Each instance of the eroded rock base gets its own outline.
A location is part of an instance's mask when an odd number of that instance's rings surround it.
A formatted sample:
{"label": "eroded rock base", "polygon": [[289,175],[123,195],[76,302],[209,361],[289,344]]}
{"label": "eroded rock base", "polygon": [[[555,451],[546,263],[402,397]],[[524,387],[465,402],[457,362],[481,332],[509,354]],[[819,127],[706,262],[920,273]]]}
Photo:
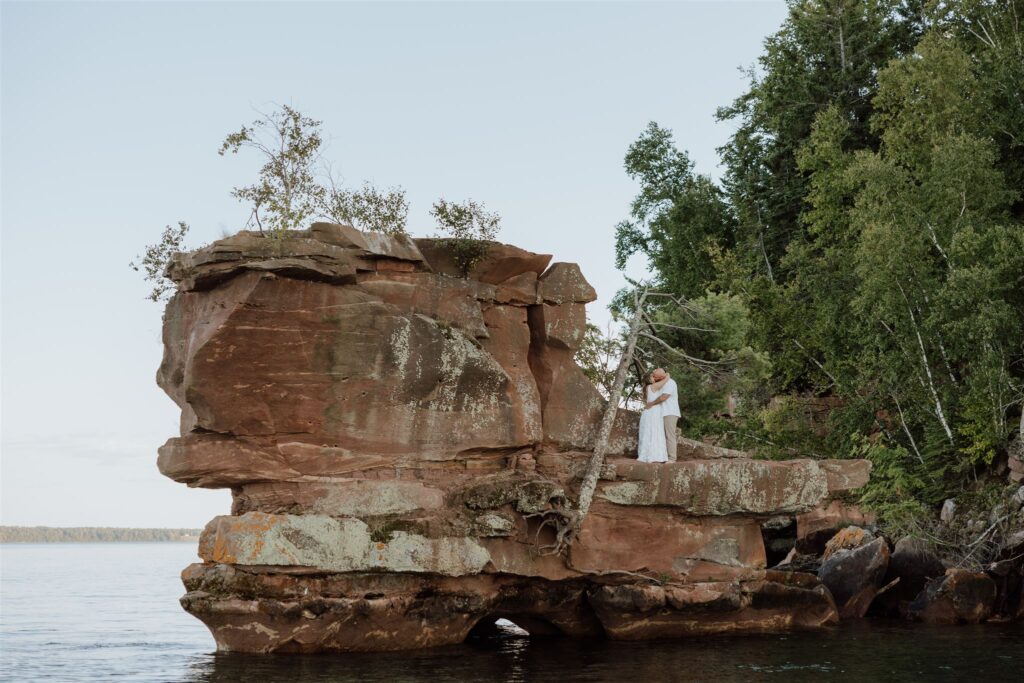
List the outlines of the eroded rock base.
{"label": "eroded rock base", "polygon": [[405,574],[359,573],[303,575],[275,567],[240,569],[229,565],[208,563],[190,565],[182,574],[188,593],[180,600],[184,608],[207,625],[222,652],[285,653],[384,651],[431,647],[462,643],[472,630],[506,617],[535,636],[560,636],[636,640],[727,633],[770,632],[789,629],[817,628],[838,622],[838,614],[828,591],[811,576],[768,571],[764,579],[738,582],[711,582],[670,585],[643,583],[607,583],[583,578],[559,581],[504,575],[479,575],[459,578]]}

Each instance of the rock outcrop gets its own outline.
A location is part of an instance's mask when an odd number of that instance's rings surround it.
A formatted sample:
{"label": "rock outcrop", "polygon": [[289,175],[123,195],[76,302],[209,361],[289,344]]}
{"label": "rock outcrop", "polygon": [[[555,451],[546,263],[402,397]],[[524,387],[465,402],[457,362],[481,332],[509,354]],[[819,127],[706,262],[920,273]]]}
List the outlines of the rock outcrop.
{"label": "rock outcrop", "polygon": [[990,616],[997,593],[997,587],[994,581],[983,572],[978,572],[956,568],[949,568],[943,576],[931,579],[909,608],[909,614],[911,618],[934,624],[980,623]]}
{"label": "rock outcrop", "polygon": [[884,537],[875,538],[870,532],[858,527],[847,527],[831,539],[826,546],[818,576],[833,595],[842,618],[856,618],[864,616],[882,585],[890,560],[889,549]]}
{"label": "rock outcrop", "polygon": [[200,562],[185,569],[183,607],[206,623],[222,651],[283,652],[390,650],[451,644],[505,616],[532,633],[629,639],[821,626],[837,621],[837,610],[829,591],[812,575],[767,570],[761,524],[772,518],[810,514],[867,482],[868,463],[861,461],[765,461],[683,439],[677,464],[644,464],[634,460],[637,415],[623,409],[618,415],[607,465],[579,538],[564,556],[539,551],[554,536],[543,515],[572,505],[605,402],[573,360],[585,328],[585,305],[597,297],[576,266],[496,242],[466,278],[460,277],[447,243],[362,233],[348,226],[321,223],[274,238],[244,232],[175,259],[168,272],[180,288],[166,309],[159,384],[181,408],[181,433],[162,446],[157,465],[166,476],[190,486],[232,489],[232,511],[208,523],[199,545]]}

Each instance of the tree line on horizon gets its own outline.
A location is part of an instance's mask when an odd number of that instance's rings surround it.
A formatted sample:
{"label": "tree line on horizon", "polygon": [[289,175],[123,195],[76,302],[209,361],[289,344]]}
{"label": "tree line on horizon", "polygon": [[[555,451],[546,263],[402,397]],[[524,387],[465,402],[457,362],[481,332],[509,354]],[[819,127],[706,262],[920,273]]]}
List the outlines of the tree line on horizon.
{"label": "tree line on horizon", "polygon": [[0,543],[48,543],[71,542],[157,542],[196,541],[202,529],[177,528],[130,528],[108,527],[58,527],[36,526],[0,526]]}
{"label": "tree line on horizon", "polygon": [[[875,465],[863,501],[889,521],[931,510],[946,498],[979,494],[982,483],[1024,436],[1024,8],[1021,0],[790,0],[782,27],[768,38],[745,92],[718,110],[716,116],[736,129],[719,153],[724,172],[720,183],[696,170],[669,130],[652,121],[625,154],[625,171],[640,184],[627,219],[616,226],[615,249],[619,268],[637,254],[649,263],[651,280],[638,284],[686,297],[696,314],[684,319],[659,311],[671,346],[702,357],[729,359],[729,372],[710,375],[647,342],[649,359],[672,370],[680,386],[684,433],[771,457],[866,457]],[[597,357],[617,340],[591,327],[584,353]],[[628,289],[612,305],[618,315],[630,315]]]}

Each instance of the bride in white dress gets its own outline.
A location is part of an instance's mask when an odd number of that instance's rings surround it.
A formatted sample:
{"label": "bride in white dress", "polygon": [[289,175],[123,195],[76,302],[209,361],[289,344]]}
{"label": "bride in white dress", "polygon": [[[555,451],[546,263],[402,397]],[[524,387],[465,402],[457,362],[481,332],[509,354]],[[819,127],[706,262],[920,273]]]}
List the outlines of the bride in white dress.
{"label": "bride in white dress", "polygon": [[642,462],[668,462],[668,452],[662,410],[662,403],[669,397],[661,392],[668,380],[668,376],[656,382],[650,375],[644,390],[645,404],[639,420],[638,460]]}

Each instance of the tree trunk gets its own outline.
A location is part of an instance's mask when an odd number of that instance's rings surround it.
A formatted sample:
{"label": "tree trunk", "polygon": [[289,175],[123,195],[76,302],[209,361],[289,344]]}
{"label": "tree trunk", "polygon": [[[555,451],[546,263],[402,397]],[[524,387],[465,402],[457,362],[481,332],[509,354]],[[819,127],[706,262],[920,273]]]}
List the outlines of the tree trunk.
{"label": "tree trunk", "polygon": [[574,535],[582,526],[583,521],[589,510],[608,448],[608,444],[623,391],[628,368],[633,357],[636,344],[642,324],[642,311],[648,292],[646,288],[638,297],[634,292],[635,309],[627,341],[618,365],[614,382],[597,436],[594,443],[594,449],[580,488],[577,512],[574,525]]}

